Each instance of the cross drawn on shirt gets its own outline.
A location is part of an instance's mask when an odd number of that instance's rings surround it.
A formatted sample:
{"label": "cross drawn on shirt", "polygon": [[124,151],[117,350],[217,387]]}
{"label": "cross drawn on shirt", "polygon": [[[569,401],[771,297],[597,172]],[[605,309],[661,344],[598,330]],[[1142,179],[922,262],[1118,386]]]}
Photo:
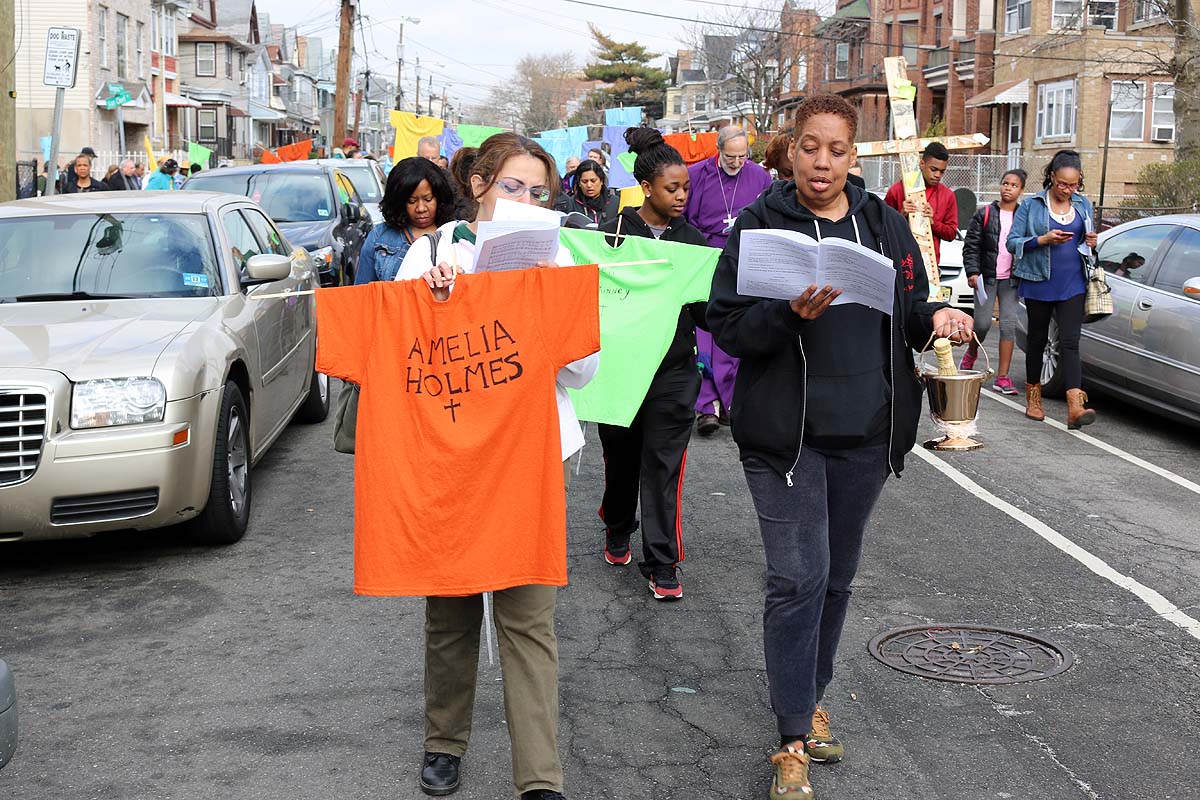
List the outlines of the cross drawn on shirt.
{"label": "cross drawn on shirt", "polygon": [[[914,105],[915,88],[908,79],[907,63],[903,56],[884,58],[895,139],[857,144],[857,157],[865,157],[891,154],[899,156],[906,198],[924,204],[926,187],[920,168],[920,153],[930,142],[940,142],[949,150],[971,149],[988,144],[990,138],[981,133],[933,138],[920,138],[917,131]],[[910,228],[922,254],[930,287],[930,298],[936,297],[940,284],[930,221],[923,213],[911,213],[909,217]]]}
{"label": "cross drawn on shirt", "polygon": [[452,423],[456,423],[456,409],[463,405],[452,398],[450,403],[442,407],[450,411],[452,419]]}

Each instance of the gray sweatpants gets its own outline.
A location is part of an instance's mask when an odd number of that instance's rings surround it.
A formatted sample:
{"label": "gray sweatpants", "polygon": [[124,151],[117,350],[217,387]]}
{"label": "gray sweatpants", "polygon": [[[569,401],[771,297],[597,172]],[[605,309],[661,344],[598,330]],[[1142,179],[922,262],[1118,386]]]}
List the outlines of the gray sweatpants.
{"label": "gray sweatpants", "polygon": [[980,341],[984,341],[992,325],[993,308],[998,300],[1000,310],[999,319],[1000,337],[1001,341],[1015,341],[1017,305],[1018,301],[1015,280],[1010,278],[1001,280],[989,279],[984,281],[988,298],[982,306],[977,301],[974,313],[974,330]]}

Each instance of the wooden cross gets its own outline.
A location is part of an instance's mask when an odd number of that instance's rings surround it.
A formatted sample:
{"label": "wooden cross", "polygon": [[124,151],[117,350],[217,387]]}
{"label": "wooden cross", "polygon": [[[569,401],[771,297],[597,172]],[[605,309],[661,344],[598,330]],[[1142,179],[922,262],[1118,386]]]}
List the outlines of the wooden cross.
{"label": "wooden cross", "polygon": [[[935,138],[922,138],[918,136],[914,106],[915,88],[908,79],[906,60],[902,56],[884,58],[895,140],[856,144],[858,157],[888,155],[899,155],[906,197],[921,205],[925,203],[925,185],[920,168],[920,154],[930,142],[941,142],[948,150],[969,149],[986,145],[990,139],[982,133]],[[921,250],[930,286],[930,298],[942,295],[930,221],[923,213],[910,213],[909,217],[910,227]]]}

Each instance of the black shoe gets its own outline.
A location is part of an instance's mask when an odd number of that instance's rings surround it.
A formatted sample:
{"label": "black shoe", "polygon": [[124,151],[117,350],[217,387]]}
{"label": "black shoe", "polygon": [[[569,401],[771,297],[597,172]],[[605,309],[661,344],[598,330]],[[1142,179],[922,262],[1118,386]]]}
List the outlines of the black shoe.
{"label": "black shoe", "polygon": [[605,537],[606,541],[603,556],[608,565],[623,566],[630,564],[632,560],[632,555],[629,544],[631,536],[631,532],[617,533],[606,527]]}
{"label": "black shoe", "polygon": [[425,752],[423,760],[423,765],[420,775],[420,787],[425,794],[433,796],[443,796],[452,794],[459,788],[460,778],[460,757],[448,754]]}
{"label": "black shoe", "polygon": [[521,800],[565,800],[565,796],[556,791],[545,789],[536,789],[525,792],[521,794]]}
{"label": "black shoe", "polygon": [[697,432],[702,436],[710,436],[718,430],[720,426],[717,415],[711,414],[700,414],[697,419]]}
{"label": "black shoe", "polygon": [[683,595],[682,587],[677,575],[676,565],[656,565],[652,571],[652,575],[649,581],[649,587],[656,600],[665,601],[680,600]]}

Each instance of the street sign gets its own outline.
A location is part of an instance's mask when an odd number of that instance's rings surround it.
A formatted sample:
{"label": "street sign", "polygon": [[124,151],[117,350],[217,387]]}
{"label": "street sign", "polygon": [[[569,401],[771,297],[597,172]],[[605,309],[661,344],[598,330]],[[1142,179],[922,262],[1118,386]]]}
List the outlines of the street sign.
{"label": "street sign", "polygon": [[129,103],[132,102],[132,96],[127,92],[123,91],[118,94],[105,98],[104,102],[106,110],[112,110]]}
{"label": "street sign", "polygon": [[81,38],[79,28],[70,28],[53,27],[48,29],[43,81],[44,85],[62,88],[71,88],[75,87],[78,56]]}
{"label": "street sign", "polygon": [[118,95],[125,92],[125,87],[120,83],[109,82],[107,85],[108,91],[110,95]]}

